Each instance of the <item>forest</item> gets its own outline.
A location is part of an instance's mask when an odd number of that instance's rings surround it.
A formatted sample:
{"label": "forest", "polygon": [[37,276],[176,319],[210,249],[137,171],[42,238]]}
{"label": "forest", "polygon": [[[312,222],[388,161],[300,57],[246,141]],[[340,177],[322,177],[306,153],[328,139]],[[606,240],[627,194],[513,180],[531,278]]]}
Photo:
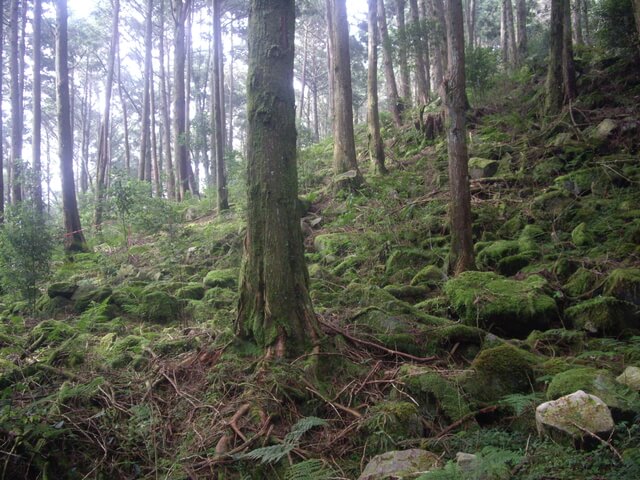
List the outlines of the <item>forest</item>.
{"label": "forest", "polygon": [[0,479],[431,480],[632,480],[640,477],[640,0],[14,0],[0,2]]}

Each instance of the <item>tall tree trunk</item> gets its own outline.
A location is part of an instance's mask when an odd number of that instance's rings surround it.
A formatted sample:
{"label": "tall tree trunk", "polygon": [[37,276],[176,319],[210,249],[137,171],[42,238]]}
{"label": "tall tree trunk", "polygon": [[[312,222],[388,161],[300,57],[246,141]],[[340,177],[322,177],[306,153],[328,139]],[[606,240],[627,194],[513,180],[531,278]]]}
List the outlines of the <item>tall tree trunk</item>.
{"label": "tall tree trunk", "polygon": [[516,34],[517,42],[517,54],[518,66],[523,64],[527,54],[527,35],[526,24],[528,13],[528,9],[526,0],[516,0],[516,6],[517,28]]}
{"label": "tall tree trunk", "polygon": [[160,167],[161,162],[159,158],[158,147],[158,142],[156,132],[156,120],[157,102],[153,76],[153,72],[151,75],[150,89],[151,109],[151,125],[150,132],[151,136],[152,158],[153,178],[156,196],[158,198],[162,198],[163,194]]}
{"label": "tall tree trunk", "polygon": [[564,104],[563,56],[563,50],[564,0],[551,0],[551,12],[549,42],[549,51],[548,66],[546,84],[546,94],[545,109],[547,113],[553,115],[557,114],[561,111]]}
{"label": "tall tree trunk", "polygon": [[175,25],[174,36],[174,91],[173,104],[174,120],[173,118],[175,159],[178,170],[180,200],[184,199],[190,190],[189,173],[189,160],[186,139],[185,62],[186,58],[185,41],[185,22],[190,9],[191,0],[175,0],[173,4]]}
{"label": "tall tree trunk", "polygon": [[501,25],[501,43],[504,66],[513,67],[516,61],[516,54],[515,35],[513,11],[511,0],[502,0]]}
{"label": "tall tree trunk", "polygon": [[431,47],[433,68],[434,84],[434,90],[439,91],[441,90],[447,63],[447,28],[444,15],[444,10],[442,0],[428,0],[428,9],[429,17],[433,20],[432,28],[430,29],[431,35],[429,43]]}
{"label": "tall tree trunk", "polygon": [[235,58],[233,38],[234,38],[234,23],[233,18],[230,23],[229,36],[230,51],[228,65],[228,90],[229,92],[227,114],[228,114],[228,119],[226,123],[227,138],[226,145],[228,151],[233,151],[233,146],[234,130],[233,126],[234,106],[234,91],[235,87],[234,72],[234,64]]}
{"label": "tall tree trunk", "polygon": [[402,124],[402,118],[403,104],[398,93],[397,85],[393,67],[393,59],[392,46],[388,31],[384,0],[378,0],[378,9],[377,13],[383,56],[385,79],[389,107],[395,124],[399,128]]}
{"label": "tall tree trunk", "polygon": [[67,0],[56,0],[56,76],[58,137],[60,157],[64,224],[66,229],[64,244],[66,252],[86,251],[87,247],[81,225],[77,203],[73,169],[73,136],[71,124],[71,110],[68,63]]}
{"label": "tall tree trunk", "polygon": [[476,32],[477,8],[477,0],[466,0],[466,6],[467,12],[466,12],[467,36],[467,42],[468,46],[472,49],[476,47]]}
{"label": "tall tree trunk", "polygon": [[377,69],[377,45],[378,41],[377,28],[377,0],[368,0],[368,80],[367,84],[368,102],[368,112],[367,116],[368,122],[368,146],[370,159],[373,167],[379,174],[386,174],[384,147],[380,129],[380,123],[378,106]]}
{"label": "tall tree trunk", "polygon": [[39,214],[43,214],[42,174],[41,153],[41,129],[42,119],[41,96],[41,28],[42,6],[41,0],[34,0],[33,37],[33,117],[32,150],[33,180],[34,184],[33,193],[36,209]]}
{"label": "tall tree trunk", "polygon": [[577,95],[577,89],[575,68],[573,52],[573,42],[571,26],[571,13],[570,0],[563,0],[563,73],[565,101],[568,103],[575,99]]}
{"label": "tall tree trunk", "polygon": [[305,28],[303,47],[303,58],[301,76],[301,87],[300,98],[298,108],[298,117],[301,121],[302,117],[303,119],[304,101],[306,85],[306,76],[308,57],[308,45],[309,29]]}
{"label": "tall tree trunk", "polygon": [[191,107],[191,82],[193,67],[192,23],[193,19],[193,9],[190,9],[187,17],[185,33],[186,49],[185,91],[185,139],[187,147],[188,157],[187,161],[189,177],[189,190],[192,195],[199,195],[198,184],[194,174],[191,150],[192,147],[190,121],[191,115],[190,111]]}
{"label": "tall tree trunk", "polygon": [[[637,41],[640,47],[640,0],[633,0],[633,8],[635,20],[636,27]],[[586,20],[587,16],[586,0],[583,0],[584,8],[584,17]]]}
{"label": "tall tree trunk", "polygon": [[225,149],[224,140],[224,115],[222,106],[224,101],[222,82],[223,75],[222,66],[222,53],[221,16],[221,0],[213,0],[213,63],[212,80],[213,122],[215,153],[214,159],[216,171],[216,186],[218,211],[221,212],[229,208],[224,156]]}
{"label": "tall tree trunk", "polygon": [[405,18],[405,10],[406,0],[396,0],[398,39],[398,59],[400,71],[400,95],[402,96],[404,103],[408,106],[412,106],[412,99],[410,77],[410,72],[408,63],[407,44],[407,32]]}
{"label": "tall tree trunk", "polygon": [[353,119],[353,108],[348,25],[345,0],[329,0],[330,8],[328,13],[332,52],[331,52],[333,75],[333,131],[334,135],[333,170],[336,177],[335,188],[339,190],[345,188],[350,189],[358,187],[363,181],[356,159]]}
{"label": "tall tree trunk", "polygon": [[451,244],[449,259],[449,266],[454,275],[475,268],[473,247],[468,167],[468,156],[466,138],[465,112],[467,103],[466,99],[464,37],[463,17],[461,0],[447,0],[446,12],[448,53],[448,73],[443,88],[444,92],[443,96],[447,122],[447,133],[449,164],[450,202]]}
{"label": "tall tree trunk", "polygon": [[113,5],[111,41],[107,69],[107,76],[105,86],[105,102],[100,130],[97,165],[96,184],[96,201],[94,218],[96,231],[101,231],[105,196],[105,191],[107,187],[107,173],[111,155],[110,134],[110,121],[111,99],[114,79],[116,51],[119,40],[119,33],[118,29],[120,5],[119,0],[115,0]]}
{"label": "tall tree trunk", "polygon": [[138,180],[151,182],[151,178],[147,175],[149,168],[146,166],[151,164],[150,131],[150,95],[151,83],[152,39],[152,26],[153,0],[147,0],[144,43],[145,47],[143,78],[144,85],[143,90],[143,104],[141,122],[141,132],[140,151],[138,169]]}
{"label": "tall tree trunk", "polygon": [[571,17],[573,38],[573,42],[578,45],[584,45],[583,32],[582,27],[581,0],[573,0],[571,7]]}
{"label": "tall tree trunk", "polygon": [[247,227],[244,257],[241,271],[240,296],[236,326],[236,335],[254,342],[266,351],[267,356],[286,357],[293,358],[310,351],[319,336],[319,332],[309,293],[309,280],[304,258],[302,235],[300,228],[297,189],[295,106],[293,74],[295,12],[294,0],[251,0],[249,19],[249,64],[247,101],[248,111]]}
{"label": "tall tree trunk", "polygon": [[118,89],[123,115],[124,142],[125,158],[125,169],[127,176],[131,176],[131,158],[129,134],[128,108],[123,93],[123,85],[121,75],[121,63],[119,41],[117,46],[118,66]]}
{"label": "tall tree trunk", "polygon": [[165,28],[165,1],[162,0],[161,9],[161,33],[159,37],[160,78],[162,119],[163,127],[163,137],[165,161],[165,168],[167,179],[167,197],[171,200],[176,200],[176,181],[172,158],[171,143],[171,124],[169,104],[168,83],[165,66],[165,38],[164,34]]}
{"label": "tall tree trunk", "polygon": [[10,85],[11,107],[11,158],[10,162],[11,166],[12,196],[14,204],[22,201],[22,165],[23,161],[22,157],[23,143],[23,115],[20,85],[19,42],[20,36],[20,0],[11,0],[10,9]]}
{"label": "tall tree trunk", "polygon": [[83,194],[87,192],[89,188],[89,175],[88,171],[90,135],[91,131],[90,126],[91,121],[90,117],[91,109],[91,92],[89,76],[89,56],[87,55],[86,59],[84,83],[83,88],[83,95],[81,103],[81,145],[80,190]]}
{"label": "tall tree trunk", "polygon": [[415,75],[417,82],[417,102],[424,105],[428,103],[429,97],[429,86],[425,75],[426,63],[424,55],[426,43],[423,35],[417,0],[409,0],[412,23],[411,21],[412,43],[413,51],[416,64],[415,67]]}
{"label": "tall tree trunk", "polygon": [[[0,120],[0,226],[4,222],[5,202],[4,195],[5,191],[4,178],[4,131],[3,122]],[[3,56],[4,50],[4,21],[0,21],[0,119],[4,118],[3,117],[3,94],[4,72],[4,60]],[[4,12],[4,0],[0,0],[0,12]]]}

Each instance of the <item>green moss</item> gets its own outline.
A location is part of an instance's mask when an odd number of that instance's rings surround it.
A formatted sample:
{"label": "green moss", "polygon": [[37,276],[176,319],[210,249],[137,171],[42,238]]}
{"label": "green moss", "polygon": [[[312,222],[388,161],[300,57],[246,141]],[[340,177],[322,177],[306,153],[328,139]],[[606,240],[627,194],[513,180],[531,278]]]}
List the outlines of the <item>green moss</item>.
{"label": "green moss", "polygon": [[363,423],[365,430],[369,435],[368,443],[370,448],[369,453],[375,453],[386,450],[400,441],[419,436],[421,432],[421,427],[417,408],[415,404],[407,401],[383,401],[371,407],[368,411]]}
{"label": "green moss", "polygon": [[564,162],[560,159],[556,157],[543,160],[536,164],[533,170],[533,179],[538,183],[547,183],[550,178],[554,178],[564,171]]}
{"label": "green moss", "polygon": [[47,289],[47,295],[51,298],[61,297],[67,299],[71,299],[71,298],[79,286],[73,282],[61,281],[50,284]]}
{"label": "green moss", "polygon": [[181,309],[178,300],[174,297],[162,291],[156,291],[143,294],[138,303],[134,308],[130,308],[130,312],[139,316],[145,320],[156,323],[166,323],[178,319]]}
{"label": "green moss", "polygon": [[188,337],[183,336],[176,338],[164,338],[153,344],[151,348],[159,355],[175,356],[175,355],[186,352],[196,350],[200,343],[199,338],[194,336]]}
{"label": "green moss", "polygon": [[396,285],[387,285],[383,289],[392,295],[396,298],[401,300],[413,302],[419,301],[424,299],[430,291],[430,288],[426,286],[418,286]]}
{"label": "green moss", "polygon": [[586,223],[583,222],[576,226],[571,233],[571,237],[574,244],[579,247],[584,247],[592,245],[594,241],[594,238],[591,232],[590,232]]}
{"label": "green moss", "polygon": [[427,264],[435,264],[439,263],[439,259],[436,253],[432,251],[414,248],[403,248],[392,251],[385,265],[385,271],[389,276],[401,270],[411,268],[414,272]]}
{"label": "green moss", "polygon": [[593,290],[599,277],[592,271],[582,267],[579,267],[569,278],[563,288],[567,295],[571,297],[578,297],[584,295]]}
{"label": "green moss", "polygon": [[640,268],[621,268],[610,271],[604,286],[606,294],[631,303],[636,305],[640,305]]}
{"label": "green moss", "polygon": [[432,370],[408,364],[400,368],[399,375],[410,395],[418,402],[421,414],[431,419],[442,413],[452,422],[464,417],[470,413],[469,404],[465,398],[461,388]]}
{"label": "green moss", "polygon": [[73,296],[75,310],[80,313],[85,311],[93,304],[98,304],[110,297],[113,291],[109,286],[101,286],[100,287],[88,288],[76,291]]}
{"label": "green moss", "polygon": [[444,286],[444,290],[456,312],[467,325],[476,326],[505,335],[524,337],[535,329],[546,329],[550,323],[557,318],[557,308],[554,300],[544,293],[547,282],[540,276],[533,275],[522,281],[507,279],[491,272],[465,272],[457,277],[448,281]]}
{"label": "green moss", "polygon": [[227,269],[223,270],[215,270],[208,272],[203,281],[204,286],[207,288],[221,287],[224,288],[235,288],[237,283],[238,271],[235,269]]}
{"label": "green moss", "polygon": [[526,338],[526,344],[532,349],[548,355],[553,356],[560,354],[575,354],[579,353],[584,349],[586,342],[586,333],[581,331],[562,329],[552,329],[544,331],[534,331]]}
{"label": "green moss", "polygon": [[572,322],[575,328],[581,329],[593,333],[599,333],[605,335],[617,335],[623,333],[627,330],[636,330],[640,328],[637,312],[633,304],[608,296],[601,296],[582,302],[565,310],[565,317]]}
{"label": "green moss", "polygon": [[489,159],[477,157],[470,157],[468,164],[469,170],[469,174],[472,179],[475,179],[494,176],[498,170],[499,164],[497,161]]}
{"label": "green moss", "polygon": [[191,299],[195,300],[199,300],[203,298],[205,293],[205,287],[199,283],[190,283],[176,290],[175,294],[176,298],[184,300]]}
{"label": "green moss", "polygon": [[420,311],[427,314],[442,317],[447,317],[449,313],[449,302],[446,296],[438,296],[437,297],[431,298],[418,303],[413,306]]}
{"label": "green moss", "polygon": [[314,239],[314,246],[317,252],[321,254],[324,258],[329,257],[333,257],[335,258],[343,256],[353,248],[354,241],[352,235],[344,233],[331,233],[318,235]]}
{"label": "green moss", "polygon": [[33,328],[30,334],[28,343],[31,345],[51,346],[58,345],[74,336],[76,333],[72,326],[67,323],[56,320],[50,319],[41,322]]}
{"label": "green moss", "polygon": [[228,289],[229,288],[214,287],[206,291],[203,300],[210,308],[225,308],[233,306],[237,300],[237,291]]}

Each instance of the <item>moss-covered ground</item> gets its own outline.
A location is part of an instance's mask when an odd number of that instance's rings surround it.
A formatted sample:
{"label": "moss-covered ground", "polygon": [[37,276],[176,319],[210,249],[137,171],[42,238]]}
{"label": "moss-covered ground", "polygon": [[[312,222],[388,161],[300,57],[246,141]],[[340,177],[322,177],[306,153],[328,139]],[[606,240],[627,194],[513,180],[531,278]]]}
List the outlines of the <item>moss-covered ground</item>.
{"label": "moss-covered ground", "polygon": [[[389,176],[369,173],[365,129],[357,129],[365,185],[357,192],[334,195],[329,183],[331,146],[329,140],[300,152],[302,220],[313,302],[323,333],[319,352],[287,362],[266,362],[255,346],[235,340],[233,330],[243,233],[242,199],[222,216],[212,216],[208,201],[193,202],[164,227],[131,232],[125,247],[116,224],[92,240],[93,252],[55,258],[53,278],[43,288],[34,312],[8,292],[2,298],[0,327],[0,478],[137,478],[196,479],[356,478],[370,457],[391,450],[420,447],[438,454],[444,467],[439,478],[466,478],[453,463],[457,451],[479,454],[478,479],[640,479],[640,404],[637,394],[614,383],[628,365],[640,366],[640,149],[639,70],[624,57],[608,61],[627,75],[610,86],[623,106],[594,108],[591,104],[609,71],[585,63],[578,101],[558,118],[544,118],[539,110],[542,73],[525,72],[499,85],[485,103],[469,111],[469,154],[493,166],[471,181],[473,228],[478,270],[450,279],[446,270],[449,238],[446,146],[443,139],[425,140],[409,121],[403,130],[384,124]],[[534,412],[536,405],[579,388],[613,398],[618,413],[616,430],[592,451],[559,446],[536,435]],[[617,127],[605,139],[597,135],[598,125],[609,118]]]}

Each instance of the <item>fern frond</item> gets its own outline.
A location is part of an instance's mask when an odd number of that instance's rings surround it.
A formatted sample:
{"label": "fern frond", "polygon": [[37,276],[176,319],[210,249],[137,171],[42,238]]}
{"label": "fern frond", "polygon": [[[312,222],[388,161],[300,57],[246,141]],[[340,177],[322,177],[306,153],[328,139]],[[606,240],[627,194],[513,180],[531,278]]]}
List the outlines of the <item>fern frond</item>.
{"label": "fern frond", "polygon": [[290,453],[296,446],[285,443],[284,444],[274,445],[259,448],[243,453],[234,456],[235,459],[242,460],[249,460],[258,461],[263,464],[268,463],[277,463]]}
{"label": "fern frond", "polygon": [[310,459],[293,465],[288,468],[285,474],[285,480],[330,480],[336,473],[321,460],[317,459]]}
{"label": "fern frond", "polygon": [[312,416],[301,418],[296,424],[293,425],[292,429],[286,436],[283,442],[297,445],[304,434],[313,428],[319,426],[323,426],[327,424],[327,422],[320,418]]}

